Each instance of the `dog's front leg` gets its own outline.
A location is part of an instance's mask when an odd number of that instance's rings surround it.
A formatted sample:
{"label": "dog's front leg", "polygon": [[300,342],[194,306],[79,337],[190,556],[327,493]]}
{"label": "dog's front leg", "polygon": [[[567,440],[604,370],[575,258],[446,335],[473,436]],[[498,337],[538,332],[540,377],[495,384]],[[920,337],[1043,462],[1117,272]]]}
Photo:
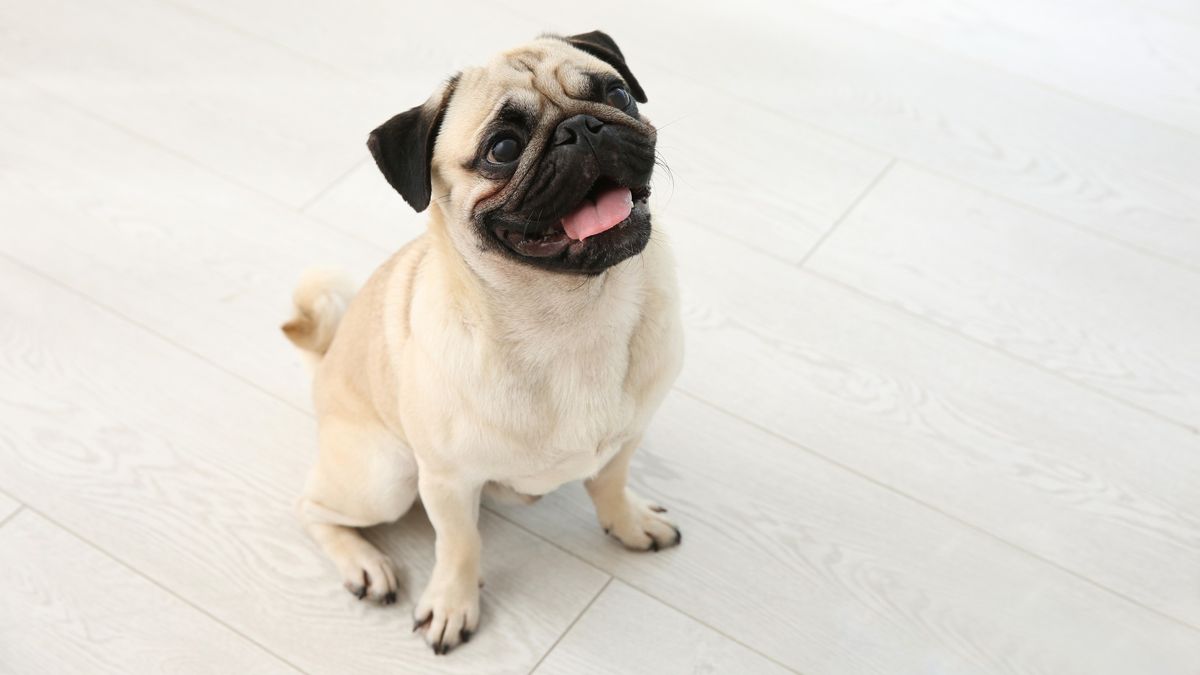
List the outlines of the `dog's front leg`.
{"label": "dog's front leg", "polygon": [[646,502],[627,487],[629,464],[641,441],[640,436],[625,444],[619,453],[592,478],[585,482],[585,486],[594,504],[599,521],[606,533],[612,535],[630,549],[655,551],[680,544],[682,538],[680,530],[664,515],[666,508]]}
{"label": "dog's front leg", "polygon": [[478,529],[478,514],[482,485],[455,475],[440,475],[426,471],[423,466],[419,473],[419,490],[421,499],[436,533],[436,558],[432,576],[414,611],[414,630],[424,628],[425,640],[437,654],[444,654],[462,642],[466,642],[477,628],[480,614],[479,593],[481,541]]}

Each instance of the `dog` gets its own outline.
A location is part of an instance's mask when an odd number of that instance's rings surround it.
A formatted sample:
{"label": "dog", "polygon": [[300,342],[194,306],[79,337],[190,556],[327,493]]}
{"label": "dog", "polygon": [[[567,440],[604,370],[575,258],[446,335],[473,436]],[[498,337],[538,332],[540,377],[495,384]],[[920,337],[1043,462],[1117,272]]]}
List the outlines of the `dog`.
{"label": "dog", "polygon": [[307,273],[294,293],[295,314],[282,329],[313,365],[319,453],[297,508],[305,528],[335,564],[351,594],[386,604],[396,602],[397,576],[392,561],[357,529],[398,520],[419,496],[436,533],[436,561],[428,584],[414,607],[414,626],[438,655],[468,640],[478,626],[481,542],[477,522],[483,492],[530,501],[569,481],[583,480],[603,529],[630,549],[655,551],[681,543],[681,532],[662,512],[626,487],[630,462],[645,429],[682,366],[682,332],[674,262],[661,228],[653,225],[648,200],[655,161],[656,130],[637,107],[648,99],[612,37],[596,31],[567,37],[543,36],[452,77],[423,104],[393,117],[369,134],[368,147],[385,179],[415,211],[429,210],[428,230],[385,261],[357,293],[336,273]]}

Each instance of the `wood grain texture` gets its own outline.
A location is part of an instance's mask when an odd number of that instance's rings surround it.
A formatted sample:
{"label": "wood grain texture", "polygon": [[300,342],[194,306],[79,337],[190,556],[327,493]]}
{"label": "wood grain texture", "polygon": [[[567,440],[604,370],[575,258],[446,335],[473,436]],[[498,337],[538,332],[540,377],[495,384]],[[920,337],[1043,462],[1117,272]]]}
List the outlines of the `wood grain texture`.
{"label": "wood grain texture", "polygon": [[277,327],[290,313],[291,291],[304,269],[317,264],[342,268],[364,280],[388,252],[305,221],[303,216],[70,108],[17,81],[0,80],[0,201],[9,225],[0,228],[0,249],[78,289],[189,349],[201,353],[301,408],[309,406],[309,382],[296,353],[288,347]]}
{"label": "wood grain texture", "polygon": [[685,294],[685,322],[689,330],[688,355],[680,387],[1005,539],[1193,625],[1200,625],[1200,594],[1178,589],[1200,589],[1200,491],[1200,436],[912,318],[794,268],[713,240],[699,230],[681,230],[675,239]]}
{"label": "wood grain texture", "polygon": [[[1193,503],[1185,490],[1168,488],[1163,497],[1148,499],[1143,492],[1194,474],[1179,436],[1140,422],[1102,399],[1097,410],[1059,424],[1043,421],[1037,405],[1080,406],[1089,411],[1095,400],[1036,372],[1012,379],[1009,364],[993,356],[981,366],[985,378],[964,384],[943,366],[947,353],[961,363],[977,363],[979,352],[850,295],[799,275],[797,270],[680,221],[672,224],[682,265],[691,353],[684,383],[690,390],[844,460],[868,473],[1047,556],[1141,598],[1162,599],[1193,582]],[[135,320],[284,398],[304,395],[304,384],[291,385],[281,374],[298,372],[274,330],[271,307],[281,307],[294,267],[329,257],[367,266],[378,252],[246,194],[103,126],[90,125],[62,107],[43,102],[37,106],[8,106],[12,129],[23,129],[26,146],[10,141],[21,161],[8,196],[45,235],[5,237],[3,246],[48,273],[119,309]],[[717,626],[721,616],[738,616],[742,640],[774,656],[779,643],[800,650],[790,633],[773,633],[792,625],[797,600],[765,622],[749,609],[731,612],[736,599],[713,593],[710,606],[671,603]],[[1135,438],[1149,439],[1183,460],[1171,480],[1158,462],[1141,469],[1134,462]],[[163,200],[141,198],[120,187],[153,180],[153,175],[186,178],[187,190],[162,178]],[[171,244],[145,245],[142,228],[125,223],[183,223],[156,236]],[[55,141],[84,148],[73,156],[77,173],[43,149]],[[887,651],[903,641],[893,636],[865,672],[914,657]],[[1115,417],[1116,440],[1078,429],[1090,425],[1092,417]],[[267,273],[251,274],[253,257],[238,265],[209,265],[234,254],[261,257]],[[708,554],[699,559],[731,574],[747,561]],[[1137,500],[1131,508],[1108,496],[1110,483],[1123,490],[1133,480]],[[1046,391],[1051,395],[1009,411],[1010,397],[1019,401],[1024,388]],[[102,216],[131,214],[106,227],[80,230],[79,221],[106,223]],[[84,179],[92,173],[115,177],[98,191]],[[1032,430],[1014,439],[1000,430],[1012,422]],[[1195,606],[1186,595],[1166,603],[1190,614]],[[875,335],[905,339],[881,353]],[[595,537],[590,511],[573,525]],[[312,443],[306,432],[290,436],[298,446]],[[829,608],[817,605],[810,617],[823,621]],[[229,310],[222,298],[237,298],[242,308]],[[789,664],[800,657],[790,653],[777,655]],[[995,395],[990,378],[1006,384]],[[1159,571],[1151,578],[1141,572],[1149,565]],[[231,444],[258,446],[235,436]],[[63,129],[58,138],[39,129]],[[43,194],[62,196],[55,204]]]}
{"label": "wood grain texture", "polygon": [[[682,546],[659,554],[631,556],[599,530],[584,490],[572,485],[527,508],[504,508],[505,514],[638,589],[798,671],[806,673],[1128,673],[1145,667],[1154,672],[1191,673],[1200,644],[1200,634],[1126,601],[970,528],[685,395],[670,396],[633,464],[634,489],[667,508],[685,533]],[[925,458],[903,447],[890,448],[898,462],[919,466]],[[793,399],[797,416],[820,415],[826,411],[802,408],[808,401]],[[1013,497],[1008,503],[1014,512],[1027,508]],[[1069,538],[1064,528],[1055,527],[1056,539]],[[925,461],[926,471],[943,470]]]}
{"label": "wood grain texture", "polygon": [[[545,26],[493,4],[460,1],[417,5],[376,0],[321,1],[299,6],[287,0],[256,0],[247,3],[236,0],[170,0],[173,5],[186,8],[189,13],[207,18],[352,76],[393,78],[391,90],[421,97],[410,101],[404,109],[425,100],[439,80],[464,67],[477,65],[523,39],[530,39],[546,30]],[[425,82],[413,81],[409,75],[435,78]]]}
{"label": "wood grain texture", "polygon": [[0,67],[100,117],[162,144],[215,172],[238,180],[289,204],[299,205],[354,165],[363,156],[366,133],[401,105],[387,95],[404,73],[390,73],[386,83],[366,81],[304,58],[156,0],[64,0],[32,1],[18,0],[0,5]]}
{"label": "wood grain texture", "polygon": [[11,673],[238,673],[255,674],[298,673],[292,667],[37,515],[26,510],[0,529],[0,618],[0,672]]}
{"label": "wood grain texture", "polygon": [[[729,96],[751,103],[763,111],[743,119],[743,124],[765,131],[788,125],[812,125],[1069,220],[1077,224],[1188,265],[1200,266],[1200,182],[1189,178],[1200,174],[1200,137],[1061,94],[1022,77],[1008,75],[804,3],[767,0],[690,5],[686,22],[678,20],[678,6],[661,0],[613,0],[608,10],[642,19],[621,24],[621,39],[637,45],[669,45],[669,49],[646,51],[646,60],[681,78],[709,88],[711,105],[723,105]],[[556,28],[594,23],[590,7],[537,0],[505,5],[532,16],[552,17]]]}
{"label": "wood grain texture", "polygon": [[875,26],[1042,83],[1195,133],[1200,132],[1200,27],[1147,11],[1140,5],[1082,0],[1058,0],[1051,2],[1016,0],[1004,2],[929,0],[811,0],[825,8]]}
{"label": "wood grain texture", "polygon": [[533,673],[538,674],[561,674],[662,675],[696,673],[737,673],[746,675],[765,674],[780,675],[791,672],[621,582],[612,582]]}
{"label": "wood grain texture", "polygon": [[[879,7],[870,0],[691,4],[612,0],[605,11],[638,20],[607,22],[583,5],[458,0],[421,7],[367,0],[334,4],[176,0],[15,0],[0,9],[0,489],[76,531],[130,577],[237,630],[309,672],[508,672],[676,670],[748,671],[777,662],[807,675],[822,673],[1196,673],[1200,642],[1200,436],[1162,418],[1195,418],[1193,269],[1200,266],[1200,137],[1138,115],[1190,127],[1194,7],[1174,0],[1105,0],[1075,22],[1076,0],[1029,11],[1031,4]],[[655,180],[656,222],[676,237],[689,338],[687,368],[636,460],[635,488],[670,507],[686,533],[682,549],[635,556],[602,536],[583,490],[573,485],[530,508],[484,511],[485,631],[451,659],[433,659],[408,631],[406,609],[431,569],[432,532],[420,511],[370,534],[403,564],[406,598],[389,612],[353,603],[289,514],[314,444],[306,377],[276,329],[296,277],[309,264],[336,264],[361,278],[424,225],[378,177],[362,146],[366,130],[419,101],[452,70],[547,29],[566,33],[609,29],[648,89],[666,163]],[[124,582],[61,596],[90,600],[63,628],[87,637],[126,623]],[[121,652],[39,649],[37,664],[75,658],[120,659],[179,650],[173,621]],[[827,279],[794,266],[870,188],[812,260]],[[42,544],[5,557],[40,580]],[[903,160],[871,187],[893,155]],[[1105,53],[1088,51],[1108,31]],[[84,564],[61,573],[80,581]]]}
{"label": "wood grain texture", "polygon": [[823,245],[806,267],[961,333],[1147,409],[1158,411],[1200,432],[1200,273],[1177,269],[1113,243],[1088,236],[1055,221],[909,167],[897,167],[888,176]]}
{"label": "wood grain texture", "polygon": [[384,609],[357,602],[342,589],[333,570],[295,522],[290,510],[308,466],[315,432],[311,418],[8,262],[0,262],[0,315],[0,380],[6,382],[0,412],[0,487],[59,521],[72,523],[96,546],[121,552],[123,561],[309,672],[498,672],[527,672],[601,588],[607,576],[489,513],[480,519],[485,549],[484,631],[453,659],[436,658],[411,630],[411,605],[432,568],[433,531],[418,508],[395,526],[376,528],[372,537],[402,565],[402,597],[397,606]]}

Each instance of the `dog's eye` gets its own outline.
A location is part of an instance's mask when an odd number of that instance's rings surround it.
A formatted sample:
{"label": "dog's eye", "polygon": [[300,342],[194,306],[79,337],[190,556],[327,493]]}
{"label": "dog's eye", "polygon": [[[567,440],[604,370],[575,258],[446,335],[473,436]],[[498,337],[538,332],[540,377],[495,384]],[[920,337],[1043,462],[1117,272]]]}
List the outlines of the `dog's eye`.
{"label": "dog's eye", "polygon": [[606,102],[610,105],[619,109],[624,110],[628,107],[631,101],[630,94],[622,87],[618,86],[609,90],[606,97]]}
{"label": "dog's eye", "polygon": [[517,140],[510,138],[506,138],[500,140],[493,144],[487,156],[488,161],[495,164],[507,164],[516,160],[519,156],[521,152],[521,146]]}

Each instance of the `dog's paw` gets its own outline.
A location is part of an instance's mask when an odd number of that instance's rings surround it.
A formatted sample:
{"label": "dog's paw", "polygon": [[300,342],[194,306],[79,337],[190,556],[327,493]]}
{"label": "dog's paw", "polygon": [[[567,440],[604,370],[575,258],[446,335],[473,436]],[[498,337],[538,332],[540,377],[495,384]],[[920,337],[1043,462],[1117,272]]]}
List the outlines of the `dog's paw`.
{"label": "dog's paw", "polygon": [[361,600],[369,599],[384,605],[394,604],[397,599],[398,584],[396,570],[390,558],[370,544],[356,546],[336,558],[336,562],[343,577],[343,587],[354,596]]}
{"label": "dog's paw", "polygon": [[682,540],[681,531],[664,515],[666,508],[646,503],[634,497],[629,497],[624,508],[620,509],[610,522],[602,524],[606,533],[616,538],[627,548],[640,551],[656,551],[678,545]]}
{"label": "dog's paw", "polygon": [[480,613],[479,602],[479,583],[472,581],[461,583],[436,584],[431,582],[414,609],[414,632],[422,630],[425,640],[435,654],[445,654],[458,645],[467,642],[478,627]]}

